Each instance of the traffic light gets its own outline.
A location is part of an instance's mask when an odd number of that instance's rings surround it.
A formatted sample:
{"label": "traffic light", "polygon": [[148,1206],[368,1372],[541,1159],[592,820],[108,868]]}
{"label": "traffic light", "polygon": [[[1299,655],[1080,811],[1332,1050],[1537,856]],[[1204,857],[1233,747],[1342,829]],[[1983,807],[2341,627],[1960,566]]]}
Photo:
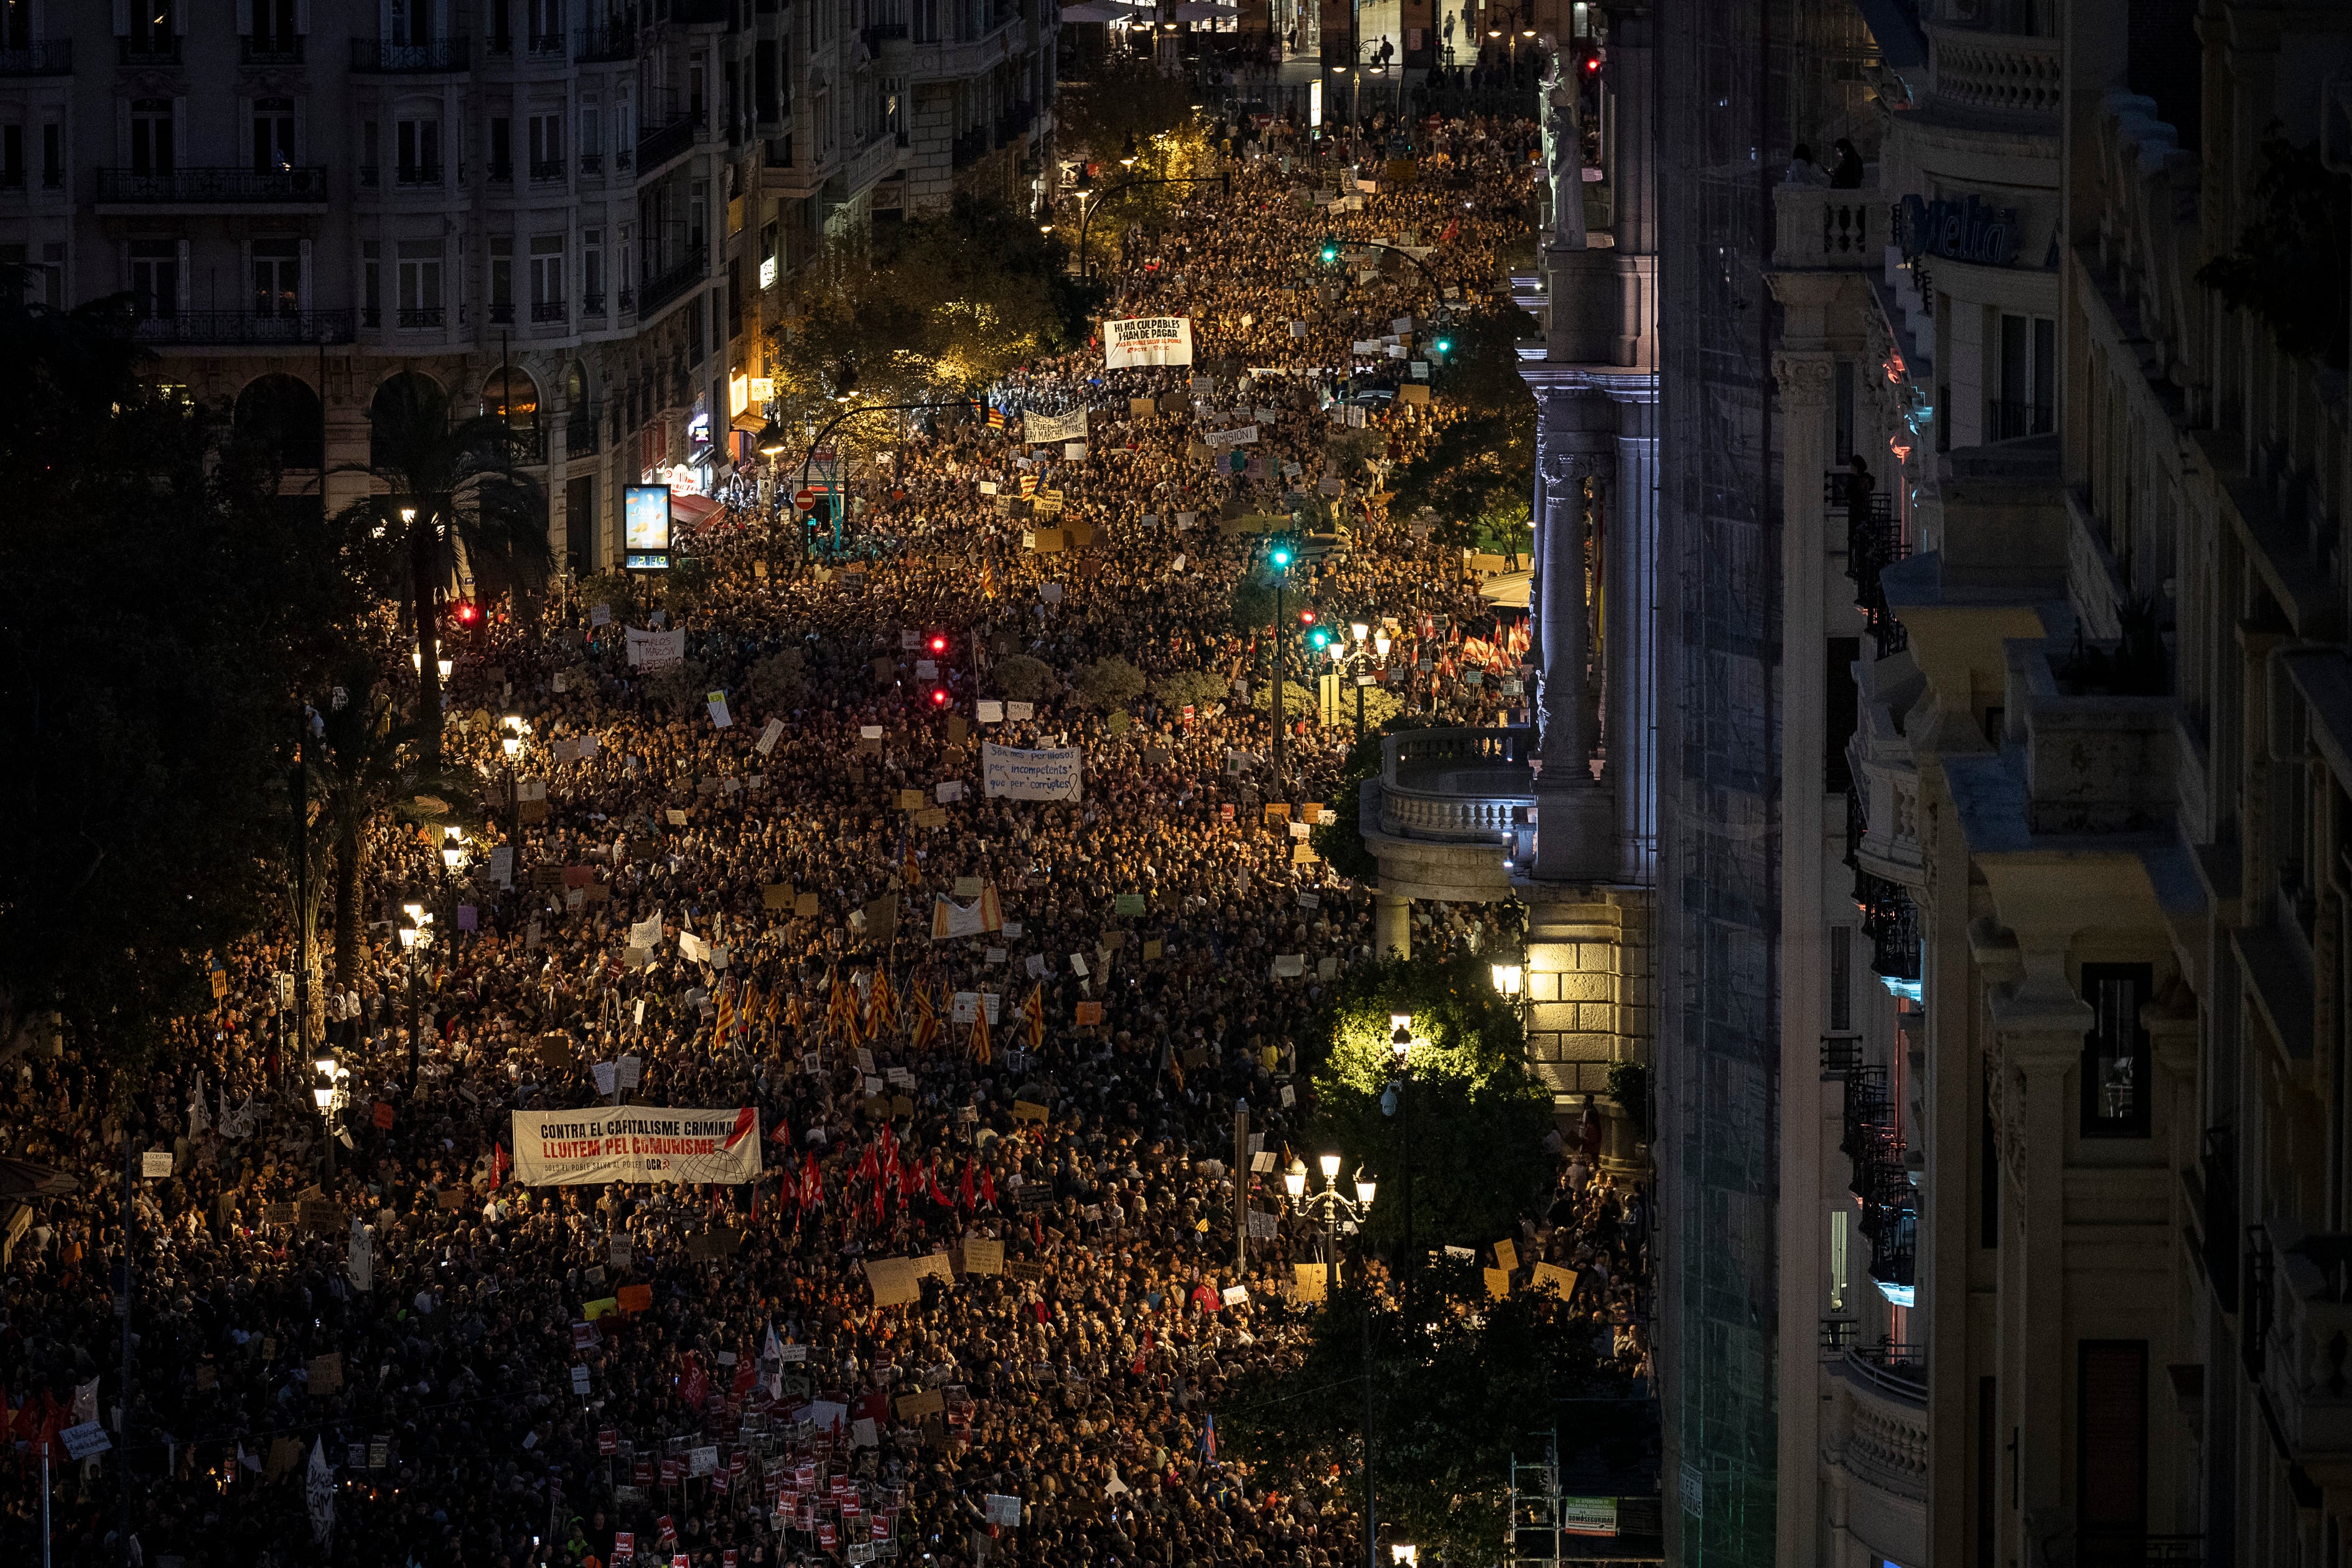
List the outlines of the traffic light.
{"label": "traffic light", "polygon": [[459,625],[469,628],[478,624],[481,616],[481,609],[473,601],[460,599],[452,605],[452,616]]}
{"label": "traffic light", "polygon": [[1269,563],[1278,570],[1288,568],[1293,559],[1292,552],[1288,544],[1277,544],[1269,552]]}
{"label": "traffic light", "polygon": [[1450,336],[1442,335],[1433,340],[1432,348],[1433,356],[1442,360],[1450,354],[1454,346],[1453,341]]}
{"label": "traffic light", "polygon": [[1318,613],[1311,607],[1304,607],[1298,613],[1298,620],[1303,627],[1314,627],[1318,619]]}
{"label": "traffic light", "polygon": [[944,687],[933,687],[930,691],[930,702],[934,708],[943,707],[950,701],[950,694]]}
{"label": "traffic light", "polygon": [[1309,631],[1308,639],[1310,647],[1315,650],[1319,652],[1328,648],[1331,643],[1331,635],[1328,629],[1318,626]]}
{"label": "traffic light", "polygon": [[1341,258],[1344,250],[1340,240],[1335,237],[1326,237],[1321,242],[1318,252],[1319,260],[1326,266],[1337,265]]}
{"label": "traffic light", "polygon": [[929,636],[927,642],[928,651],[935,658],[945,655],[949,647],[949,638],[945,633],[934,631]]}

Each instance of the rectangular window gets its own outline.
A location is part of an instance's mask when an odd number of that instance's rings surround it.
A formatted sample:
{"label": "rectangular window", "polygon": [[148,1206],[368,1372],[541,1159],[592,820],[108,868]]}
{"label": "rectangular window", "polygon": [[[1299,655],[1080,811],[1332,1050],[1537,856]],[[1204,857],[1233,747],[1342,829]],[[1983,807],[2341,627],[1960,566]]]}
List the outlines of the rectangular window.
{"label": "rectangular window", "polygon": [[258,317],[293,316],[299,313],[301,284],[300,268],[300,240],[292,238],[254,240],[251,247],[254,285],[252,311]]}
{"label": "rectangular window", "polygon": [[1853,667],[1861,656],[1858,637],[1832,637],[1826,640],[1824,670],[1825,721],[1823,735],[1823,788],[1826,793],[1849,794],[1855,788],[1846,749],[1859,723],[1859,697]]}
{"label": "rectangular window", "polygon": [[601,228],[587,228],[583,231],[583,308],[590,312],[603,311],[604,291],[603,238]]}
{"label": "rectangular window", "polygon": [[398,247],[400,325],[414,328],[436,328],[443,323],[442,248],[439,240],[400,240]]}
{"label": "rectangular window", "polygon": [[442,170],[438,119],[405,119],[396,121],[396,151],[400,184],[433,184],[441,181]]}
{"label": "rectangular window", "polygon": [[170,99],[144,99],[132,101],[130,123],[131,138],[131,166],[134,175],[167,175],[174,170],[173,127],[173,104]]}
{"label": "rectangular window", "polygon": [[257,174],[291,169],[295,161],[295,103],[292,98],[265,98],[253,100],[251,135],[254,172]]}
{"label": "rectangular window", "polygon": [[488,301],[493,324],[511,323],[513,318],[513,242],[511,237],[490,237],[488,243]]}
{"label": "rectangular window", "polygon": [[1985,437],[1992,441],[2047,434],[2052,428],[2054,399],[2054,320],[2004,313],[1999,320],[1998,394]]}
{"label": "rectangular window", "polygon": [[57,121],[43,124],[43,182],[46,188],[60,188],[63,184],[62,152],[62,125]]}
{"label": "rectangular window", "polygon": [[253,44],[257,55],[290,54],[298,47],[299,0],[252,0]]}
{"label": "rectangular window", "polygon": [[1832,1312],[1843,1312],[1849,1309],[1847,1297],[1851,1280],[1849,1250],[1850,1212],[1842,1205],[1832,1211],[1830,1217],[1829,1257],[1830,1286],[1829,1306]]}
{"label": "rectangular window", "polygon": [[585,575],[592,570],[592,547],[595,526],[593,475],[579,475],[566,480],[565,510],[565,563],[575,574]]}
{"label": "rectangular window", "polygon": [[533,303],[535,307],[561,306],[565,299],[564,237],[560,236],[533,237],[530,246],[530,264]]}
{"label": "rectangular window", "polygon": [[22,187],[26,183],[24,125],[11,123],[0,126],[0,184],[13,189]]}
{"label": "rectangular window", "polygon": [[512,177],[512,150],[511,120],[505,116],[494,116],[489,121],[489,178],[494,181],[510,181]]}
{"label": "rectangular window", "polygon": [[2078,1522],[2078,1560],[2086,1563],[2120,1560],[2112,1553],[2131,1548],[2145,1533],[2147,1524],[2147,1346],[2146,1341],[2082,1341],[2078,1345],[2076,1510]]}
{"label": "rectangular window", "polygon": [[2081,1133],[2085,1137],[2146,1138],[2150,1135],[2150,1048],[2148,1037],[2140,1021],[2140,1009],[2152,994],[2152,966],[2146,964],[2086,963],[2082,967],[2081,986],[2084,1001],[2094,1009],[2095,1026],[2085,1034],[2080,1074],[2082,1084]]}
{"label": "rectangular window", "polygon": [[365,325],[373,328],[381,325],[381,242],[374,240],[362,241],[362,301]]}
{"label": "rectangular window", "polygon": [[558,181],[564,175],[562,140],[563,117],[560,112],[530,116],[528,121],[531,178],[536,181]]}
{"label": "rectangular window", "polygon": [[1856,378],[1854,362],[1841,360],[1835,363],[1832,406],[1835,423],[1834,444],[1834,461],[1843,468],[1853,451]]}
{"label": "rectangular window", "polygon": [[602,115],[598,105],[593,99],[583,104],[579,117],[580,151],[585,167],[590,160],[600,158],[602,150]]}
{"label": "rectangular window", "polygon": [[131,246],[131,287],[136,313],[141,319],[167,320],[176,317],[180,289],[179,246],[178,241],[133,241]]}
{"label": "rectangular window", "polygon": [[1829,1029],[1833,1034],[1845,1034],[1853,1032],[1853,928],[1843,925],[1832,925],[1827,931],[1829,945],[1828,1011]]}
{"label": "rectangular window", "polygon": [[160,54],[171,52],[176,42],[176,0],[140,0],[130,6],[131,53]]}

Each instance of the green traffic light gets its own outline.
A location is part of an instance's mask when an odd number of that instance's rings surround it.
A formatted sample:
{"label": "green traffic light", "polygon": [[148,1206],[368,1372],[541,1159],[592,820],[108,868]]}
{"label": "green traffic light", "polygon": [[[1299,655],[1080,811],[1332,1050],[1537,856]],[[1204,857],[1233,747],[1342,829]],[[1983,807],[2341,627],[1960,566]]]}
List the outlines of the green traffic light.
{"label": "green traffic light", "polygon": [[1440,337],[1434,341],[1433,347],[1437,354],[1441,356],[1450,353],[1453,346],[1452,340],[1446,337]]}
{"label": "green traffic light", "polygon": [[1320,260],[1327,265],[1334,264],[1339,260],[1342,251],[1340,245],[1336,239],[1327,238],[1322,243],[1319,252]]}
{"label": "green traffic light", "polygon": [[1290,550],[1278,547],[1270,553],[1270,561],[1276,568],[1286,568],[1292,559]]}
{"label": "green traffic light", "polygon": [[1329,632],[1318,627],[1311,633],[1309,640],[1312,647],[1318,651],[1328,647],[1331,640]]}

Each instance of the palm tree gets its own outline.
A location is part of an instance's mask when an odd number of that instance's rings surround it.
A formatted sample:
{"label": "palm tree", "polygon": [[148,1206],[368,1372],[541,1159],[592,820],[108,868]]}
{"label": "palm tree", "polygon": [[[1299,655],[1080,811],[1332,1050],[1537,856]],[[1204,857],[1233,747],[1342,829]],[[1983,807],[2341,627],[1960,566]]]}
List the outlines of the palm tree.
{"label": "palm tree", "polygon": [[457,573],[460,550],[477,580],[489,592],[509,591],[519,597],[543,585],[550,564],[544,499],[538,484],[515,463],[516,432],[503,416],[457,417],[448,394],[427,377],[406,373],[384,384],[371,406],[372,456],[362,469],[387,488],[346,508],[341,520],[383,543],[411,597],[419,655],[416,721],[424,726],[423,756],[428,764],[437,764],[440,743],[440,695],[436,637],[440,590]]}
{"label": "palm tree", "polygon": [[[346,679],[341,703],[319,715],[319,745],[309,748],[309,791],[316,805],[313,824],[333,857],[333,957],[337,988],[347,991],[357,987],[362,948],[361,889],[366,864],[368,831],[389,811],[415,810],[420,795],[461,796],[479,781],[442,775],[423,763],[422,752],[436,727],[417,721],[397,722],[394,695],[362,668]],[[312,882],[312,899],[319,900],[320,879]]]}

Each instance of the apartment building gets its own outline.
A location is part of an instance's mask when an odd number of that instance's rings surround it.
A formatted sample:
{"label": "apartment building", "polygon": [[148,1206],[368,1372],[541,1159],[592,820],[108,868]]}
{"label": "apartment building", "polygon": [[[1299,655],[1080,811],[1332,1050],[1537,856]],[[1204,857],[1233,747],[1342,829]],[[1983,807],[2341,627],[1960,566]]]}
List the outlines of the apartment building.
{"label": "apartment building", "polygon": [[[291,431],[289,488],[318,487],[321,471],[366,459],[368,407],[391,376],[429,375],[469,410],[507,417],[547,489],[557,559],[581,574],[617,562],[621,487],[667,480],[688,513],[747,452],[778,284],[833,232],[946,203],[960,190],[1019,201],[1044,159],[1053,91],[1054,0],[4,0],[0,22],[0,258],[30,265],[36,296],[60,306],[128,292],[163,379]],[[330,474],[328,504],[339,505],[364,481]]]}
{"label": "apartment building", "polygon": [[[1782,434],[1784,731],[1778,1560],[1829,1565],[2339,1564],[2352,1501],[2352,1240],[2347,1240],[2346,844],[2352,830],[2352,667],[2346,656],[2345,241],[2298,243],[2282,214],[2352,211],[2352,12],[2335,5],[1932,0],[1916,9],[1864,0],[1882,56],[1883,132],[1862,189],[1787,184],[1775,193],[1776,408]],[[2227,297],[2199,276],[2252,231],[2245,283]]]}

